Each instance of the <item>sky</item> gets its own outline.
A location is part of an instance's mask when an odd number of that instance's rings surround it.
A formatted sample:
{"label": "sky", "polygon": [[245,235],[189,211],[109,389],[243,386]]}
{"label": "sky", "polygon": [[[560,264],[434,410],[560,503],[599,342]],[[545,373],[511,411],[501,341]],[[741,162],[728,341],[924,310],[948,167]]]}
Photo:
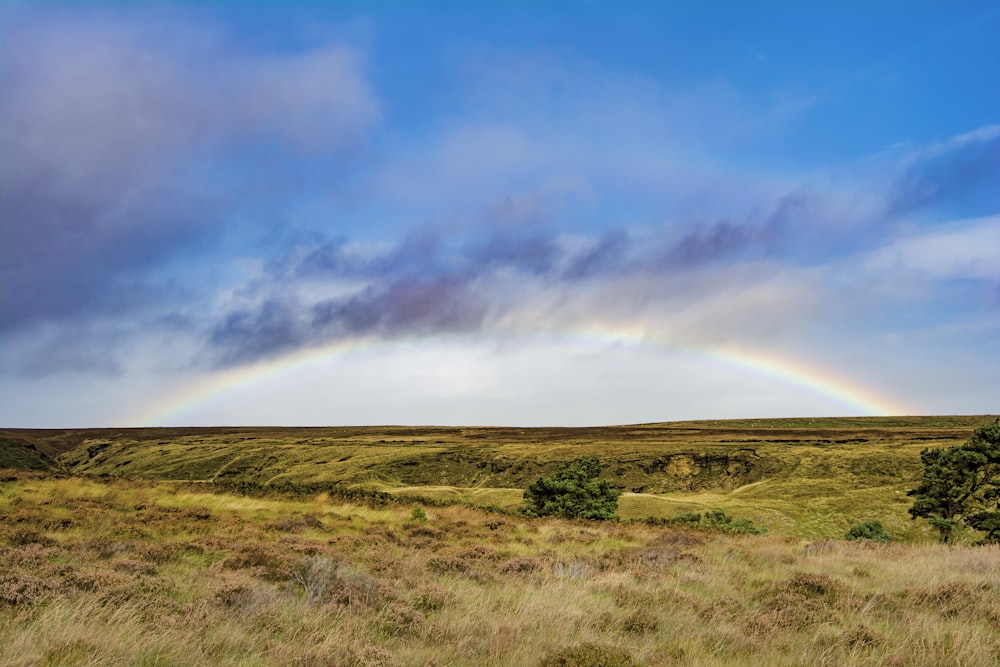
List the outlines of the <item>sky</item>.
{"label": "sky", "polygon": [[569,426],[699,419],[887,414],[988,414],[1000,411],[1000,7],[996,2],[572,2],[0,3],[0,427],[409,424]]}

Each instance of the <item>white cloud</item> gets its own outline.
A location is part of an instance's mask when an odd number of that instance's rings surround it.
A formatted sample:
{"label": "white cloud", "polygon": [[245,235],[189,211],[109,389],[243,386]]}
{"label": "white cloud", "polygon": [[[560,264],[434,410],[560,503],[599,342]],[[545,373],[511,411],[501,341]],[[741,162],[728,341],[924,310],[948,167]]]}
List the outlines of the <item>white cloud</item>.
{"label": "white cloud", "polygon": [[991,216],[986,218],[958,221],[945,226],[939,225],[929,229],[917,229],[867,256],[862,263],[871,272],[913,272],[921,274],[925,279],[938,279],[965,278],[1000,281],[1000,216]]}

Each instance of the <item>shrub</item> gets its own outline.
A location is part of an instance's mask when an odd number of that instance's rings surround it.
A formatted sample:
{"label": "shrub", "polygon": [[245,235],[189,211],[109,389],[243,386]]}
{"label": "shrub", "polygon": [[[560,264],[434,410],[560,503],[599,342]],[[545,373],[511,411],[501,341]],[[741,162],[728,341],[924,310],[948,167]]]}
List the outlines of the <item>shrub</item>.
{"label": "shrub", "polygon": [[673,520],[674,523],[683,524],[700,525],[702,520],[702,515],[699,513],[683,513],[676,516]]}
{"label": "shrub", "polygon": [[655,632],[659,627],[659,619],[654,613],[645,608],[641,608],[633,611],[623,619],[620,626],[622,631],[629,634],[641,634]]}
{"label": "shrub", "polygon": [[342,567],[341,563],[334,559],[324,556],[306,556],[296,562],[291,574],[291,579],[303,588],[306,598],[306,603],[311,604],[325,601],[330,595],[330,589],[339,588],[340,583],[338,573],[338,569]]}
{"label": "shrub", "polygon": [[414,504],[411,510],[410,516],[410,520],[416,522],[427,522],[427,516],[425,511],[420,505]]}
{"label": "shrub", "polygon": [[53,582],[28,574],[19,575],[11,574],[0,577],[0,604],[15,605],[31,604],[36,603],[43,597],[55,588]]}
{"label": "shrub", "polygon": [[400,602],[395,602],[384,607],[379,613],[376,620],[376,625],[381,632],[390,637],[418,636],[426,622],[425,617],[416,610]]}
{"label": "shrub", "polygon": [[438,611],[453,603],[458,599],[456,595],[449,590],[437,584],[432,583],[421,586],[415,593],[412,598],[412,605],[417,610],[426,613]]}
{"label": "shrub", "polygon": [[307,514],[305,515],[285,518],[265,525],[265,529],[281,532],[299,533],[309,529],[320,530],[324,528],[323,523],[314,515]]}
{"label": "shrub", "polygon": [[743,518],[735,518],[728,515],[722,510],[710,510],[703,515],[698,513],[686,513],[678,515],[672,519],[671,523],[695,527],[712,529],[727,533],[760,535],[767,532],[766,528],[754,525],[751,520]]}
{"label": "shrub", "polygon": [[535,573],[541,569],[540,559],[528,557],[515,557],[502,564],[499,568],[499,572],[504,575],[523,575]]}
{"label": "shrub", "polygon": [[533,482],[524,493],[524,499],[529,505],[524,512],[533,516],[556,516],[564,518],[581,518],[593,520],[617,520],[617,503],[620,491],[614,488],[606,481],[596,479],[603,467],[595,456],[581,458],[560,468],[549,477],[542,477]]}
{"label": "shrub", "polygon": [[588,642],[549,652],[539,663],[539,667],[638,667],[639,663],[629,654],[621,649]]}
{"label": "shrub", "polygon": [[859,524],[852,525],[845,535],[845,540],[856,541],[871,541],[883,543],[887,543],[891,541],[891,537],[886,531],[880,521],[876,520],[872,520]]}

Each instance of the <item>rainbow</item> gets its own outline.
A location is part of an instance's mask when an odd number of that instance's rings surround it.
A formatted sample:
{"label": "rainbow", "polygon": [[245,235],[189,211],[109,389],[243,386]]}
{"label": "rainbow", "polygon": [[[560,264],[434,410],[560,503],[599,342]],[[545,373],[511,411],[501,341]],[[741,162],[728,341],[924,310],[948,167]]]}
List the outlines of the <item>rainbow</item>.
{"label": "rainbow", "polygon": [[[655,336],[642,329],[616,328],[590,326],[569,332],[554,334],[550,332],[517,334],[526,341],[559,343],[568,339],[609,346],[645,347],[686,355],[708,363],[767,378],[836,403],[858,415],[904,415],[913,412],[899,402],[857,385],[827,369],[790,358],[779,357],[756,350],[728,347],[699,347],[684,345]],[[292,353],[280,358],[213,373],[192,381],[144,406],[135,414],[125,419],[125,423],[137,426],[171,425],[188,410],[242,388],[262,385],[316,364],[329,364],[350,354],[390,347],[408,341],[371,338],[358,338]],[[434,341],[445,341],[459,337],[437,336]]]}

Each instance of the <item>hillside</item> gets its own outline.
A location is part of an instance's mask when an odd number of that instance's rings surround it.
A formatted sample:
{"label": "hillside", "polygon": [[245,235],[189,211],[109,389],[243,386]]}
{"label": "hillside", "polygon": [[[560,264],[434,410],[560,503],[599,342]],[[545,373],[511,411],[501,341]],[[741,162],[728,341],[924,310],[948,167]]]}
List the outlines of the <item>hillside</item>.
{"label": "hillside", "polygon": [[993,420],[988,416],[748,420],[661,423],[614,427],[576,428],[338,427],[324,428],[186,428],[46,430],[0,430],[0,467],[55,468],[78,475],[206,482],[246,482],[276,488],[296,484],[368,489],[437,500],[513,509],[521,503],[521,491],[533,480],[582,455],[597,455],[606,465],[604,476],[624,492],[619,511],[624,518],[670,517],[682,512],[718,508],[740,517],[750,518],[774,532],[810,538],[839,537],[851,523],[878,518],[896,536],[920,540],[927,527],[908,518],[906,492],[920,475],[919,453],[924,447],[961,444],[976,426]]}

